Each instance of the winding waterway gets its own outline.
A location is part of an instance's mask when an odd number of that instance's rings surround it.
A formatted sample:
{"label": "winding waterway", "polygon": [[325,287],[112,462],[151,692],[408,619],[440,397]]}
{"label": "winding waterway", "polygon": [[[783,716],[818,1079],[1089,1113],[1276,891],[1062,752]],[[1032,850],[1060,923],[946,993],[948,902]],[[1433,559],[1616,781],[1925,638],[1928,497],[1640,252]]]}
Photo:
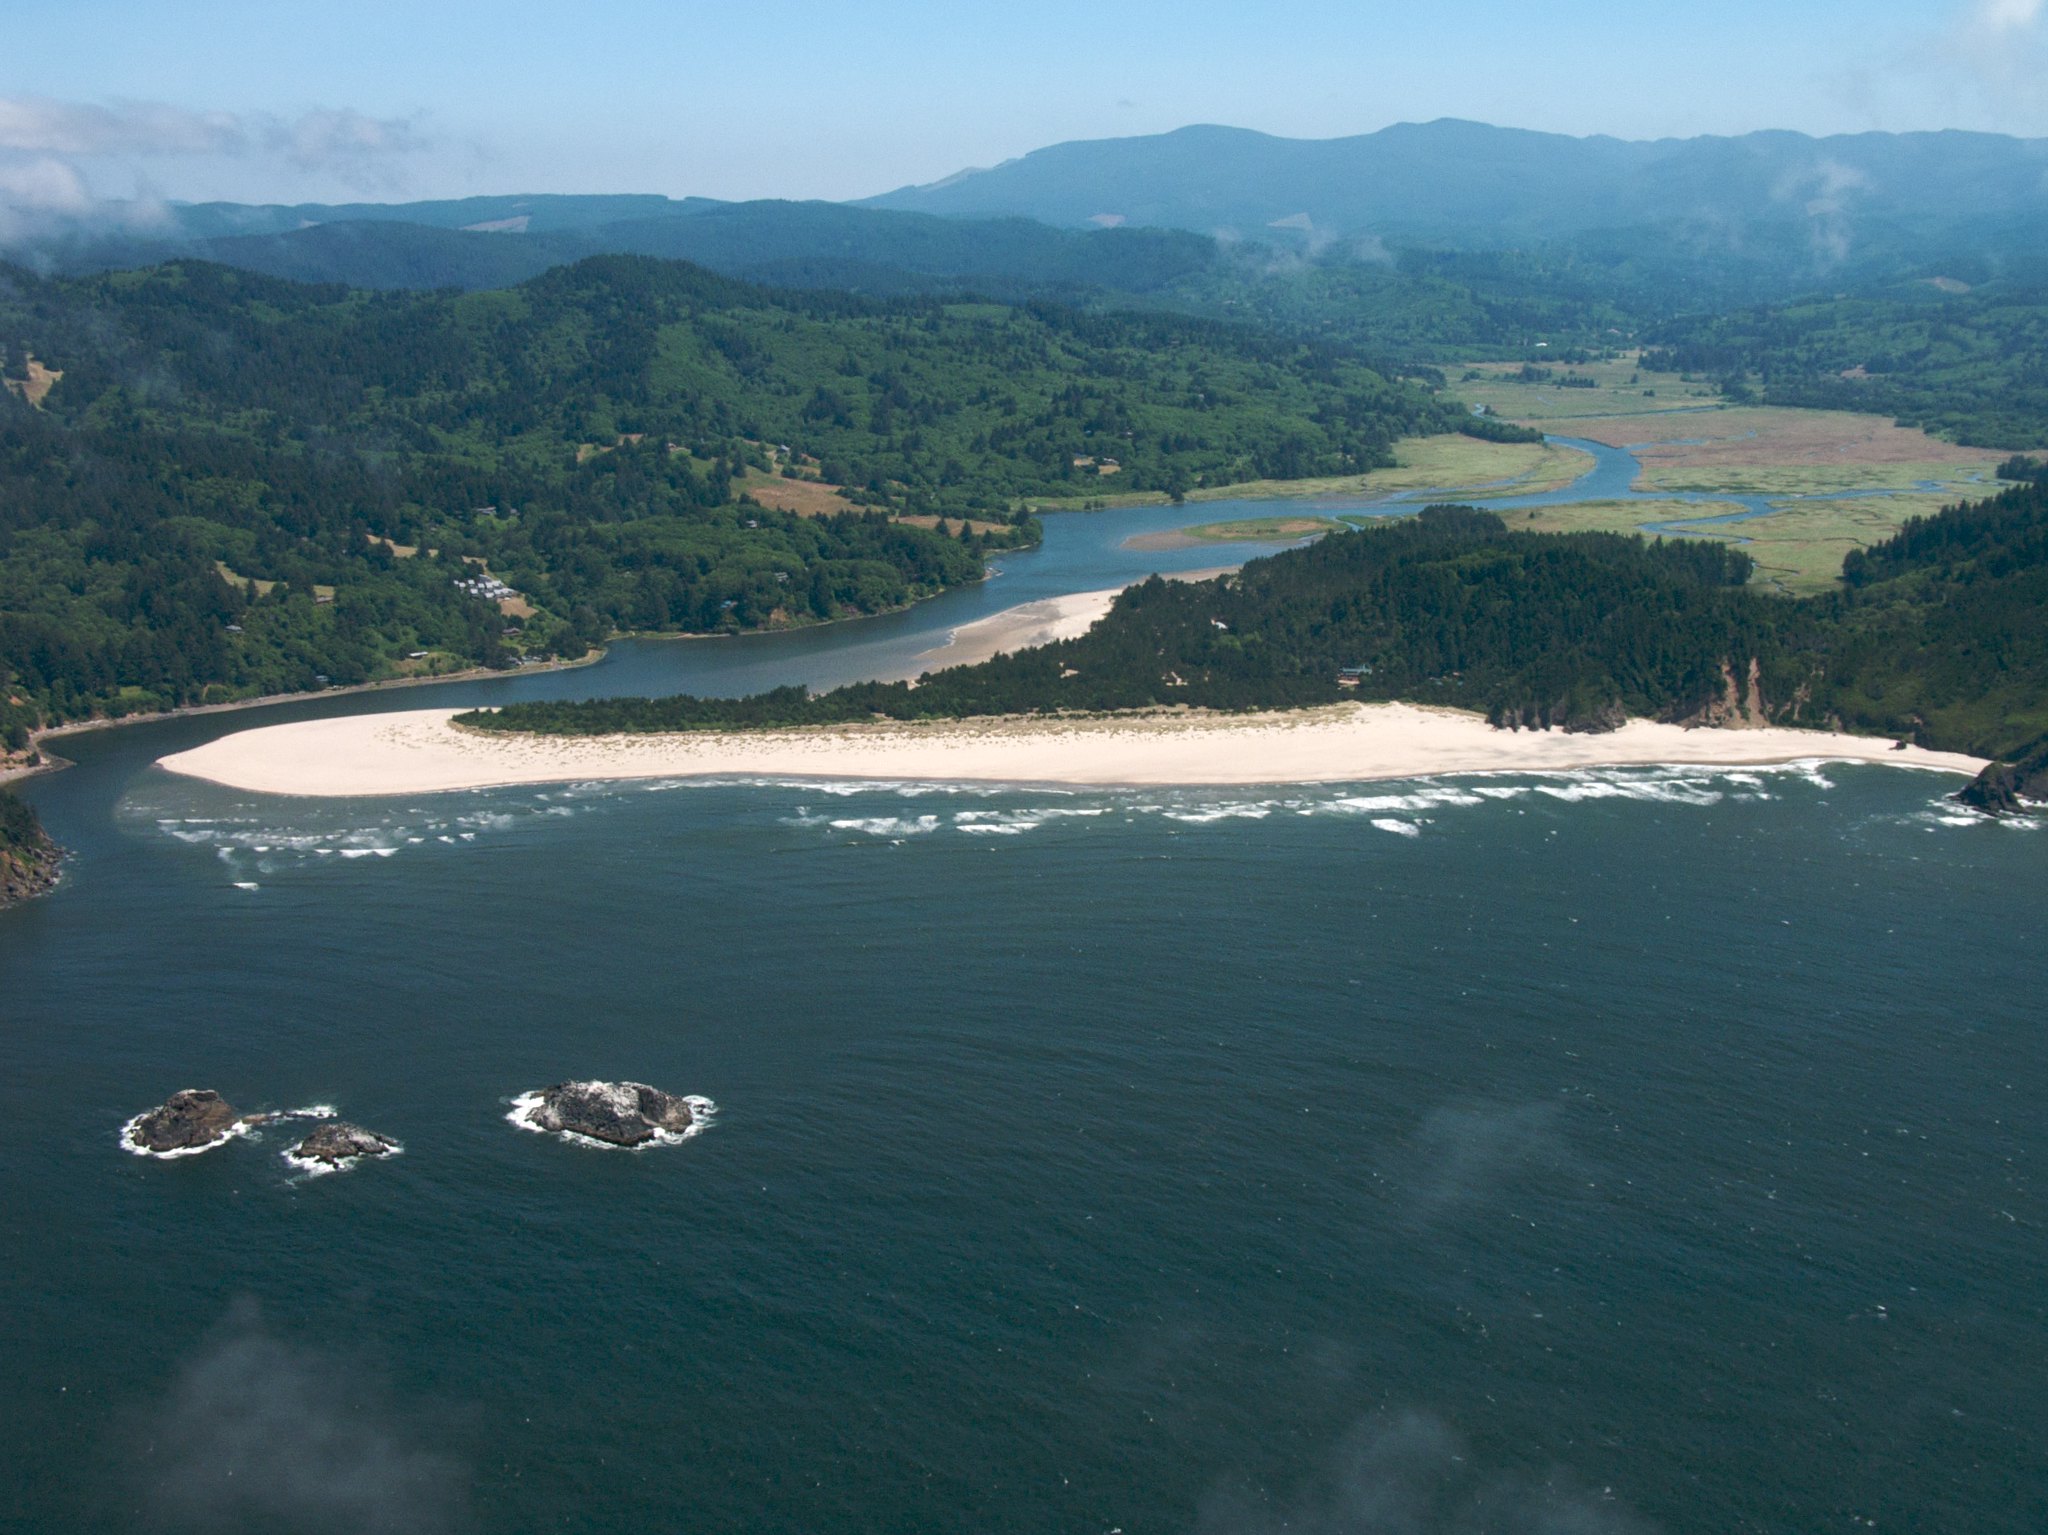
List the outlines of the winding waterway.
{"label": "winding waterway", "polygon": [[[1273,511],[1218,503],[1049,518],[1046,542],[982,585],[879,620],[742,640],[623,641],[596,667],[187,718],[70,738],[76,768],[26,786],[71,857],[54,896],[0,915],[0,1167],[8,1245],[0,1351],[0,1527],[44,1530],[1571,1531],[2047,1528],[2043,1156],[2048,1153],[2044,833],[1955,813],[1941,780],[1879,768],[1624,771],[1280,790],[1067,792],[856,783],[572,785],[364,802],[264,799],[158,773],[155,757],[231,729],[312,714],[628,692],[733,692],[903,672],[956,626],[1012,605],[1264,550],[1129,551],[1130,535]],[[175,1163],[122,1155],[117,1127],[181,1086],[214,1086],[246,1110],[326,1104],[405,1145],[397,1158],[309,1180],[272,1129]],[[636,1078],[717,1101],[714,1126],[684,1145],[611,1153],[514,1132],[503,1116],[519,1093],[579,1076]],[[1629,455],[1599,448],[1593,473],[1554,499],[1615,499]]]}

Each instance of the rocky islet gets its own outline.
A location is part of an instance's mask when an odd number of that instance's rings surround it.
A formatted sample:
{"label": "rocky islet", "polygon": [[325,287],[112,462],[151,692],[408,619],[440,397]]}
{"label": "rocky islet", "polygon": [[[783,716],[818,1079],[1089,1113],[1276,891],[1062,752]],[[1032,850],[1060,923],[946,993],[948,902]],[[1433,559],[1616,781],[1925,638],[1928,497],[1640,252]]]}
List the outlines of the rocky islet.
{"label": "rocky islet", "polygon": [[702,1127],[712,1109],[708,1101],[674,1094],[638,1082],[570,1081],[545,1088],[516,1099],[512,1119],[523,1127],[549,1133],[581,1136],[613,1147],[636,1148],[656,1142],[685,1138]]}

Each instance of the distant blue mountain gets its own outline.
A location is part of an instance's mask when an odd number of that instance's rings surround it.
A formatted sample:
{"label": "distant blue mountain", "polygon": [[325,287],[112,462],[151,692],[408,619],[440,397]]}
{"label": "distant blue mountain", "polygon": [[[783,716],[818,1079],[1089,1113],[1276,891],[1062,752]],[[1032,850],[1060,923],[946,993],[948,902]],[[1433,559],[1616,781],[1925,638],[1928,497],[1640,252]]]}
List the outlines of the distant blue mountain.
{"label": "distant blue mountain", "polygon": [[690,261],[728,275],[776,285],[898,293],[965,284],[992,290],[1091,287],[1143,294],[1200,271],[1218,259],[1214,241],[1171,230],[1068,230],[1020,218],[961,220],[819,202],[673,200],[657,197],[505,197],[415,204],[260,206],[214,204],[173,207],[167,220],[141,233],[74,228],[15,257],[69,273],[141,266],[172,259],[204,259],[287,279],[375,288],[494,288],[512,285],[556,266],[597,254],[637,254]]}
{"label": "distant blue mountain", "polygon": [[1331,140],[1293,140],[1235,128],[1201,125],[1159,135],[1058,144],[1001,165],[870,198],[864,206],[964,217],[1023,216],[1066,227],[1115,224],[1172,228],[1286,242],[1373,237],[1485,248],[1640,226],[1686,226],[1702,232],[1802,234],[1824,253],[1841,254],[1867,227],[1885,237],[1926,236],[1975,220],[2038,213],[2043,207],[2048,141],[1955,131],[1815,137],[1784,131],[1639,142],[1606,137],[1577,138],[1448,119]]}

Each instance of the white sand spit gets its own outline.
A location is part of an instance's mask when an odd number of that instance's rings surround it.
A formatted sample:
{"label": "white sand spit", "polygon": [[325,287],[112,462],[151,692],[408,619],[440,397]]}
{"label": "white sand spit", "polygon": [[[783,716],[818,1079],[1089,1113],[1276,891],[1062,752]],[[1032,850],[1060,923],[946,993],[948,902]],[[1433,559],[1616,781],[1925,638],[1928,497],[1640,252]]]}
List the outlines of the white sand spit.
{"label": "white sand spit", "polygon": [[[913,677],[920,673],[985,661],[1000,653],[1011,653],[1081,636],[1107,614],[1123,586],[1063,595],[1021,604],[954,628],[946,643],[918,654],[905,675]],[[1221,565],[1192,570],[1160,573],[1169,581],[1198,582],[1233,573],[1239,566]]]}
{"label": "white sand spit", "polygon": [[1885,739],[1786,729],[1692,729],[1637,720],[1610,734],[1499,731],[1474,714],[1401,704],[1341,704],[1312,710],[1245,715],[1177,711],[1116,717],[987,719],[918,724],[877,723],[802,730],[568,737],[504,735],[455,727],[452,709],[360,715],[251,729],[160,760],[165,769],[249,791],[302,796],[377,796],[570,781],[704,776],[1132,785],[1233,785],[1356,781],[1504,771],[1551,771],[1626,765],[1763,765],[1805,760],[1869,762],[1971,775],[1983,765],[1977,758],[1895,746]]}
{"label": "white sand spit", "polygon": [[1058,596],[1016,606],[955,628],[947,643],[916,656],[917,672],[983,662],[1000,653],[1009,653],[1082,636],[1109,611],[1121,587]]}

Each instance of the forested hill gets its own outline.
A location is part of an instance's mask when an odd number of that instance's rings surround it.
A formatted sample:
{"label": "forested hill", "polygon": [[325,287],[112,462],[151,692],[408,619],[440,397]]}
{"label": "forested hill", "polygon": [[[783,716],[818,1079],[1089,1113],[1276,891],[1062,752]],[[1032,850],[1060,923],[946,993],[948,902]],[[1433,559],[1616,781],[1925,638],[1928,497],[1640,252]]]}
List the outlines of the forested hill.
{"label": "forested hill", "polygon": [[985,551],[1033,536],[1023,498],[1080,494],[1097,485],[1170,491],[1249,478],[1331,474],[1385,463],[1397,436],[1469,425],[1459,409],[1373,372],[1350,355],[1211,323],[1158,316],[1082,316],[1055,307],[870,300],[752,288],[681,263],[606,256],[494,293],[363,293],[188,263],[64,282],[0,272],[0,726],[571,653],[617,629],[727,631],[878,611],[982,574]]}
{"label": "forested hill", "polygon": [[798,688],[740,701],[677,699],[523,704],[463,718],[487,729],[581,733],[1168,706],[1244,709],[1324,704],[1348,697],[1433,702],[1480,710],[1501,724],[1601,730],[1632,714],[1671,720],[1833,725],[2031,764],[2048,746],[2048,491],[2035,483],[1913,525],[1852,563],[1846,591],[1795,601],[1748,589],[1749,559],[1722,544],[1512,532],[1492,513],[1448,506],[1250,563],[1238,575],[1196,585],[1155,580],[1127,590],[1096,629],[1078,639],[928,676],[917,686],[868,684],[808,698]]}

